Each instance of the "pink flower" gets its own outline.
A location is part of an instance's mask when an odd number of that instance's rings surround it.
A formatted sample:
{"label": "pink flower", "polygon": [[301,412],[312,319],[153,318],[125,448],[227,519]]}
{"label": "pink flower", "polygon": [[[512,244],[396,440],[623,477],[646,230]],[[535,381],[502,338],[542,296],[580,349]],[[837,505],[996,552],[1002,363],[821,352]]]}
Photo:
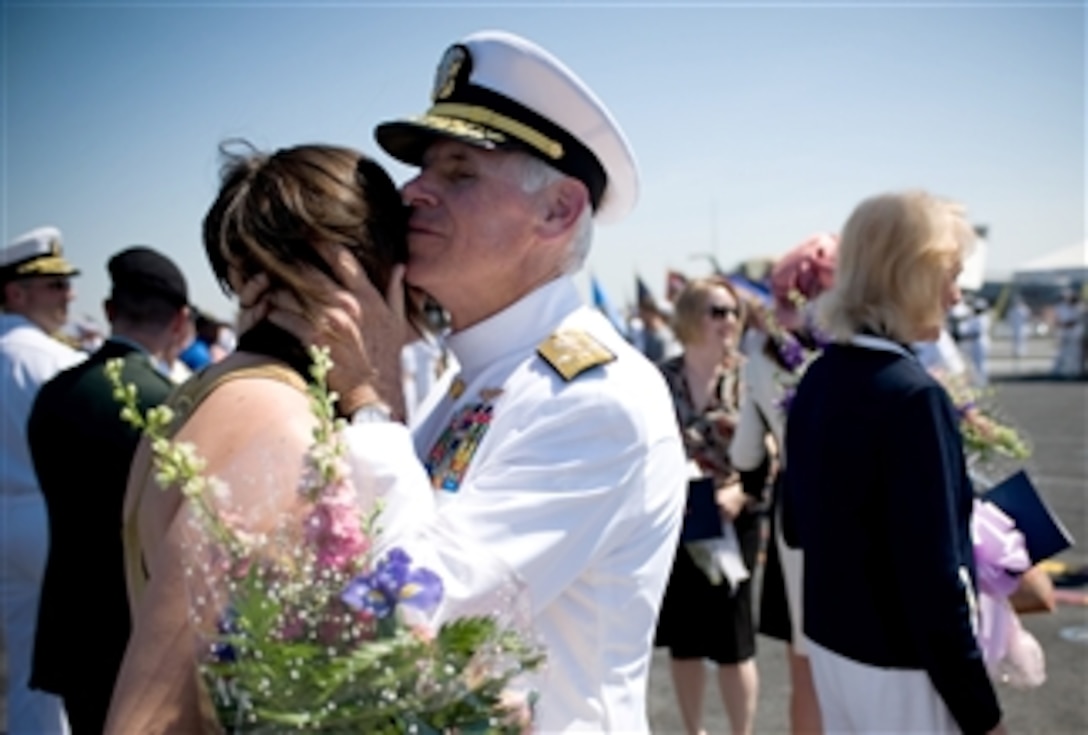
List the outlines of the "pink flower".
{"label": "pink flower", "polygon": [[279,630],[280,639],[287,641],[294,641],[303,639],[306,633],[306,626],[303,619],[293,612],[285,615]]}
{"label": "pink flower", "polygon": [[339,610],[322,616],[317,625],[316,635],[319,642],[327,646],[332,646],[343,643],[348,634],[351,624],[350,618]]}
{"label": "pink flower", "polygon": [[369,548],[369,541],[363,532],[354,490],[348,482],[340,480],[324,490],[315,501],[306,523],[306,540],[314,550],[318,568],[342,571],[351,571],[357,566]]}
{"label": "pink flower", "polygon": [[435,633],[432,627],[422,624],[410,624],[409,629],[413,636],[422,643],[432,643],[435,639]]}

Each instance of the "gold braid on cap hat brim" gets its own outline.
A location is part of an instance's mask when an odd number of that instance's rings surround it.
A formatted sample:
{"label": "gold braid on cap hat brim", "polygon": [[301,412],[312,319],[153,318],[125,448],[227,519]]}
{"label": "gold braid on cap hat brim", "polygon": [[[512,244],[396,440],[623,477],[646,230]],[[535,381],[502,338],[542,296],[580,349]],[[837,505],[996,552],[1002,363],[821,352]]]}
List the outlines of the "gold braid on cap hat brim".
{"label": "gold braid on cap hat brim", "polygon": [[32,259],[9,267],[12,273],[17,277],[47,276],[54,275],[75,275],[79,271],[61,256],[47,256]]}
{"label": "gold braid on cap hat brim", "polygon": [[564,149],[561,143],[552,139],[521,122],[481,106],[458,103],[440,103],[432,106],[421,120],[428,124],[436,118],[466,121],[505,133],[532,147],[552,160],[560,160],[564,154]]}

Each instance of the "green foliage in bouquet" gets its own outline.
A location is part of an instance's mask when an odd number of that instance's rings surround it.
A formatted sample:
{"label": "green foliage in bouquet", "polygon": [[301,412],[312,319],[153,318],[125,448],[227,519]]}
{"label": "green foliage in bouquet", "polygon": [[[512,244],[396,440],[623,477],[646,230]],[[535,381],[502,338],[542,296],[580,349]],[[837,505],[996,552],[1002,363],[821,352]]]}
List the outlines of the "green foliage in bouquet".
{"label": "green foliage in bouquet", "polygon": [[1017,460],[1027,459],[1032,452],[1025,440],[1013,426],[999,419],[997,409],[993,406],[992,394],[988,391],[973,387],[963,374],[953,375],[941,372],[936,376],[948,393],[956,407],[960,422],[960,430],[965,452],[974,462],[987,462],[999,457]]}
{"label": "green foliage in bouquet", "polygon": [[191,445],[169,441],[167,431],[174,418],[168,406],[156,407],[141,416],[136,404],[136,386],[121,384],[120,360],[106,365],[125,419],[150,437],[157,481],[163,489],[178,488],[188,499],[199,540],[188,576],[195,588],[191,610],[194,627],[204,635],[199,648],[199,667],[219,724],[228,732],[267,733],[301,730],[325,733],[518,733],[528,726],[533,696],[518,699],[516,678],[543,665],[543,651],[519,629],[503,620],[505,611],[450,620],[436,630],[426,621],[443,599],[442,580],[430,570],[414,565],[405,550],[393,547],[378,557],[375,551],[381,508],[362,514],[344,457],[343,422],[335,413],[336,394],[327,389],[327,376],[332,364],[327,351],[312,349],[311,407],[317,422],[301,488],[306,515],[285,519],[276,533],[265,535],[247,532],[238,514],[226,510],[229,487],[202,474],[206,465]]}
{"label": "green foliage in bouquet", "polygon": [[989,459],[994,455],[1001,455],[1014,459],[1027,459],[1031,453],[1029,447],[1014,428],[996,421],[991,417],[983,415],[973,420],[961,417],[961,433],[963,437],[965,450],[970,455],[976,455],[982,459]]}

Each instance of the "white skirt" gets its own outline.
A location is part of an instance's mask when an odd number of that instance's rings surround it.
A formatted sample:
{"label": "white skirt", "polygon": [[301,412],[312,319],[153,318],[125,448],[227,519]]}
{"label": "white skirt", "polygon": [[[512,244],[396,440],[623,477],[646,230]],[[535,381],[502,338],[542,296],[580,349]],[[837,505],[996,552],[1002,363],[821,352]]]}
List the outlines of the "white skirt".
{"label": "white skirt", "polygon": [[802,601],[803,579],[803,554],[801,550],[789,547],[783,538],[782,530],[781,502],[777,507],[776,531],[774,541],[777,545],[784,584],[788,613],[792,628],[792,650],[800,656],[807,656],[807,640],[803,632],[803,606]]}
{"label": "white skirt", "polygon": [[943,700],[934,687],[926,671],[918,670],[881,668],[861,663],[840,655],[808,639],[808,654],[820,708],[824,733],[881,733],[941,735],[961,732]]}

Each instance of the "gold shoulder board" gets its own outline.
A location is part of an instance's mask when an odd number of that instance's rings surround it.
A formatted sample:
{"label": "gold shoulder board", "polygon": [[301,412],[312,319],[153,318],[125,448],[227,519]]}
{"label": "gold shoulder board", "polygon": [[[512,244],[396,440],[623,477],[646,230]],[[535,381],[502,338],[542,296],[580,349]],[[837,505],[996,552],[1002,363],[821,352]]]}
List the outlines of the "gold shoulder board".
{"label": "gold shoulder board", "polygon": [[568,382],[591,368],[608,363],[616,359],[615,355],[590,334],[580,330],[562,330],[552,334],[538,346],[537,353]]}

